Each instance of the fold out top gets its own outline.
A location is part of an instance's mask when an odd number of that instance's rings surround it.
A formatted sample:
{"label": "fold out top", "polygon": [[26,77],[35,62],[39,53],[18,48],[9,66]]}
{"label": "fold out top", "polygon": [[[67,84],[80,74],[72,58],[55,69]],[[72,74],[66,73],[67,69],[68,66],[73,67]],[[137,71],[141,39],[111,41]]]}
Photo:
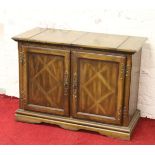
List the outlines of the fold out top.
{"label": "fold out top", "polygon": [[142,47],[143,43],[147,39],[143,37],[129,36],[121,35],[116,35],[99,33],[85,32],[79,31],[65,30],[57,29],[39,28],[35,28],[31,30],[11,38],[17,41],[35,42],[39,43],[56,44],[63,45],[67,45],[77,47],[83,47],[95,49],[106,49],[118,51],[133,53],[139,51]]}

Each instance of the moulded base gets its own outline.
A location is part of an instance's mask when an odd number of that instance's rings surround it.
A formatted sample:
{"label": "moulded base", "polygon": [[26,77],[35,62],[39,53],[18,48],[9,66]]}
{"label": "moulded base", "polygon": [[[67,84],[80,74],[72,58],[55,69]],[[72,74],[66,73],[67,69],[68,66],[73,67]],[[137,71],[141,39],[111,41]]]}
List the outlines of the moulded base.
{"label": "moulded base", "polygon": [[130,138],[136,124],[137,123],[140,116],[140,111],[138,110],[137,109],[128,127],[115,125],[106,124],[89,121],[78,119],[65,117],[47,114],[29,111],[21,109],[18,109],[16,112],[16,120],[18,121],[30,123],[45,123],[54,124],[59,126],[65,129],[74,130],[76,131],[82,129],[97,132],[103,135],[105,135],[111,137],[123,139],[128,140],[130,140]]}

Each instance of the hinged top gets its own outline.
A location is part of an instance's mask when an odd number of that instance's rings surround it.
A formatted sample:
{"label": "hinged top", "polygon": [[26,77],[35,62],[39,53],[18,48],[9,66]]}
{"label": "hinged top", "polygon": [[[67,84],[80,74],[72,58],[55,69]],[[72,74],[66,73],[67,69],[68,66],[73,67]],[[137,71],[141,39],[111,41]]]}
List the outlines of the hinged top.
{"label": "hinged top", "polygon": [[84,32],[80,31],[64,30],[59,29],[39,28],[35,28],[31,30],[17,36],[13,37],[14,40],[19,41],[34,42],[43,43],[65,45],[80,47],[84,47],[96,49],[108,49],[112,50],[121,51],[132,53],[139,51],[142,47],[143,44],[146,39],[147,38],[141,37],[131,36],[117,35],[98,33]]}

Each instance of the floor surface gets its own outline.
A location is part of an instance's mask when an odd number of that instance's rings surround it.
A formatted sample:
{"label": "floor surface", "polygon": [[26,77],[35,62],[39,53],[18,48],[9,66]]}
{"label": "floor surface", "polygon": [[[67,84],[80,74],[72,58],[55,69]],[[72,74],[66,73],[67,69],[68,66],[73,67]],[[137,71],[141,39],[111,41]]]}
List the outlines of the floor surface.
{"label": "floor surface", "polygon": [[145,118],[141,118],[137,125],[132,137],[130,141],[111,138],[92,132],[84,131],[71,131],[63,129],[54,125],[36,124],[32,124],[17,122],[15,121],[15,117],[14,115],[17,108],[18,110],[18,104],[19,100],[17,98],[0,95],[0,144],[47,144],[71,144],[75,144],[79,145],[81,144],[85,145],[90,144],[140,144],[155,144],[155,120],[153,120]]}

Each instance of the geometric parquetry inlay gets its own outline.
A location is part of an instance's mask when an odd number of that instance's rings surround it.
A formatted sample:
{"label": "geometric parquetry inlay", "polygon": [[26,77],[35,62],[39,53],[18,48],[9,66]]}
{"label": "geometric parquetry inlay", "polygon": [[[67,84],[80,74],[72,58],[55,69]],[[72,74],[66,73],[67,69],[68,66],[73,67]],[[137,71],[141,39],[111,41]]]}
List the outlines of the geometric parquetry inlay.
{"label": "geometric parquetry inlay", "polygon": [[63,64],[64,58],[61,56],[54,56],[50,55],[29,53],[28,59],[28,80],[29,78],[28,89],[29,103],[37,105],[50,107],[62,109],[63,107],[62,103],[63,97]]}
{"label": "geometric parquetry inlay", "polygon": [[80,59],[80,96],[79,94],[80,98],[78,109],[78,111],[100,115],[114,116],[116,111],[116,104],[117,100],[116,96],[117,86],[117,80],[118,74],[117,76],[118,69],[118,65],[117,63],[101,61],[90,60]]}

